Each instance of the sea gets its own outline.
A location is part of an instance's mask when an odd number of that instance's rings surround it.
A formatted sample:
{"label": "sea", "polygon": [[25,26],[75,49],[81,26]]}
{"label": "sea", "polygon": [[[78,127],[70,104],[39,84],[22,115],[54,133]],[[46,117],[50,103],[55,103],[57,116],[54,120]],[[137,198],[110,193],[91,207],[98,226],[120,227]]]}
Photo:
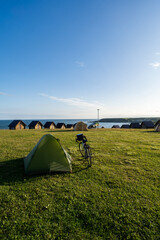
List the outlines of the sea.
{"label": "sea", "polygon": [[[70,124],[74,124],[80,121],[82,121],[88,125],[86,126],[88,126],[93,123],[97,121],[96,119],[38,119],[43,125],[48,121],[53,121],[55,124],[60,123]],[[122,124],[126,124],[127,123],[119,122],[115,123],[111,122],[99,122],[99,128],[103,128],[102,127],[106,128],[110,128],[114,125],[119,125],[121,128]],[[0,120],[0,129],[8,129],[8,125],[14,120]],[[27,119],[25,120],[21,119],[27,126],[26,128],[28,128],[28,125],[31,123],[29,122],[33,121],[37,119]]]}

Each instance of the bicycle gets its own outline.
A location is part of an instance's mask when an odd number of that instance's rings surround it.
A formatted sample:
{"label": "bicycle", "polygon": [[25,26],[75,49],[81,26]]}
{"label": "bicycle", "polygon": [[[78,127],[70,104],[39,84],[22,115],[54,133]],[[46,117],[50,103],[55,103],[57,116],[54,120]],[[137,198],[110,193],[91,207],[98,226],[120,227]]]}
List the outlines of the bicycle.
{"label": "bicycle", "polygon": [[87,139],[83,134],[77,134],[76,142],[80,143],[79,144],[79,150],[81,154],[85,161],[86,159],[88,163],[88,166],[91,167],[92,163],[92,155],[90,146],[87,144],[86,145]]}

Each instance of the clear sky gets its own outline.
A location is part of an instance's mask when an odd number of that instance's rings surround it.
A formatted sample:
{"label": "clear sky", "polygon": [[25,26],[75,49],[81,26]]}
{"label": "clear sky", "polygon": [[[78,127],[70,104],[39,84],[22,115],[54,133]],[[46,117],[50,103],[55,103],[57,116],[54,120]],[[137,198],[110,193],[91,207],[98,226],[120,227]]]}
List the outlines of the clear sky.
{"label": "clear sky", "polygon": [[160,0],[154,0],[41,0],[0,0],[0,119],[65,118],[97,118],[97,109],[100,109],[100,117],[123,117],[160,116]]}

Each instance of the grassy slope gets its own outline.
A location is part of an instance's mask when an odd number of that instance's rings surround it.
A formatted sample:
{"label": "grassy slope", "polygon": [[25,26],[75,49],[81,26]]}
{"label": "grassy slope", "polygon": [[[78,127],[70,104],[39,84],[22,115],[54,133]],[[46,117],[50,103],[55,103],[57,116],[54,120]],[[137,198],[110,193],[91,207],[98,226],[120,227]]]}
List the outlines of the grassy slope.
{"label": "grassy slope", "polygon": [[80,155],[78,151],[78,147],[75,141],[76,132],[70,131],[61,131],[51,132],[54,136],[59,138],[63,147],[70,153],[73,159],[73,174],[57,174],[29,177],[24,176],[23,163],[23,157],[27,155],[38,141],[40,137],[49,132],[45,130],[28,130],[18,131],[0,130],[0,232],[2,239],[93,239],[160,239],[160,134],[155,132],[142,130],[128,130],[100,129],[98,130],[91,130],[85,133],[89,140],[94,156],[93,160],[94,162],[92,168],[87,168],[80,159]]}

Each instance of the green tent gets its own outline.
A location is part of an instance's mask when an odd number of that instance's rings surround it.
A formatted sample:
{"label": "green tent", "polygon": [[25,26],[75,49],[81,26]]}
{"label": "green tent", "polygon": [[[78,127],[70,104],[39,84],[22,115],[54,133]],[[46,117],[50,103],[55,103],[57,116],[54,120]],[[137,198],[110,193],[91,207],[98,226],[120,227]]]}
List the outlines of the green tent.
{"label": "green tent", "polygon": [[33,149],[24,160],[25,173],[28,174],[35,174],[51,172],[72,172],[71,159],[70,155],[64,150],[60,143],[58,139],[57,139],[53,136],[49,134],[43,136]]}

